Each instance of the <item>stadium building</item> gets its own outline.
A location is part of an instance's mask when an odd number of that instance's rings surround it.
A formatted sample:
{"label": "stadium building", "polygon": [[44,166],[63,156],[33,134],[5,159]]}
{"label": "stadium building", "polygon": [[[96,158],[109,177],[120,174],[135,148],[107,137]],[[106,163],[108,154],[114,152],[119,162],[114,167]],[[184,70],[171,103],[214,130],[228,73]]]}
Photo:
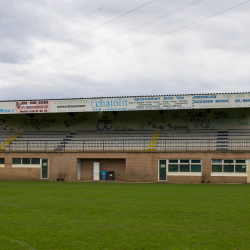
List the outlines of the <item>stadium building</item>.
{"label": "stadium building", "polygon": [[250,93],[230,93],[228,94],[206,94],[118,97],[112,97],[46,100],[0,101],[0,180],[48,180],[85,181],[102,180],[102,171],[108,171],[108,178],[119,181],[140,182],[197,183],[250,183],[250,151]]}

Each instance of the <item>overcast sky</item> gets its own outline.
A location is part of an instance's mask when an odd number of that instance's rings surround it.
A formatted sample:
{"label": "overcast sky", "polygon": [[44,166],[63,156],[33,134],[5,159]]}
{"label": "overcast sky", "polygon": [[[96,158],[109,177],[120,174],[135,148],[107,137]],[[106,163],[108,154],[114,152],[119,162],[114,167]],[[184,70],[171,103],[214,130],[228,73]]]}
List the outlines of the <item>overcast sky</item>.
{"label": "overcast sky", "polygon": [[118,0],[0,0],[0,100],[46,99],[67,98],[124,96],[211,93],[250,92],[250,1],[244,4],[207,19],[204,19],[247,1],[245,0],[205,0],[201,1],[183,0],[140,0],[134,1]]}

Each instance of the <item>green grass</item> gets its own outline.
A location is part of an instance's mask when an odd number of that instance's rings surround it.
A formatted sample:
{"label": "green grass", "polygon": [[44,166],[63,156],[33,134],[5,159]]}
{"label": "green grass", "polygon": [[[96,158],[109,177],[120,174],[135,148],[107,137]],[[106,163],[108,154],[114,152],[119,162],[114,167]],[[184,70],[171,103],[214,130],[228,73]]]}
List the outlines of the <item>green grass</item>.
{"label": "green grass", "polygon": [[0,249],[105,249],[215,249],[250,249],[250,185],[205,185],[138,184],[118,183],[82,183],[48,182],[0,181]]}

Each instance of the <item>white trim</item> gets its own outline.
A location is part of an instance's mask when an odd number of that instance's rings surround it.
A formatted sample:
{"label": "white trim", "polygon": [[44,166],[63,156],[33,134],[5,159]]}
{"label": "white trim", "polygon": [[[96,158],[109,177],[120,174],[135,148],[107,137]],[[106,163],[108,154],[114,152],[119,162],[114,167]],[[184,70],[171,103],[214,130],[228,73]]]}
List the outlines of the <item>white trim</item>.
{"label": "white trim", "polygon": [[160,165],[160,159],[158,159],[158,181],[160,181],[160,175],[159,173],[160,169],[159,171]]}
{"label": "white trim", "polygon": [[5,166],[5,164],[0,164],[0,168],[4,168]]}
{"label": "white trim", "polygon": [[[165,180],[161,180],[159,179],[160,177],[159,171],[160,169],[160,160],[166,160],[166,180],[167,182],[167,177],[170,176],[202,176],[202,159],[184,159],[185,160],[189,160],[189,164],[191,169],[191,165],[201,165],[201,172],[168,172],[168,167],[170,163],[169,164],[169,160],[174,160],[171,158],[172,159],[158,159],[158,177],[158,181],[165,181]],[[182,159],[173,159],[176,160],[178,160],[178,163],[174,163],[177,165],[182,165],[182,163],[180,163],[180,160],[184,160]],[[200,163],[191,163],[191,160],[200,160]]]}
{"label": "white trim", "polygon": [[77,159],[77,180],[81,180],[81,159]]}
{"label": "white trim", "polygon": [[247,183],[250,183],[250,161],[248,158],[247,160],[247,175],[248,175],[247,179]]}
{"label": "white trim", "polygon": [[101,167],[100,162],[94,162],[93,165],[93,180],[100,180],[101,178]]}
{"label": "white trim", "polygon": [[[201,176],[202,174],[202,159],[193,158],[185,159],[186,158],[179,159],[181,158],[177,159],[174,159],[170,158],[172,159],[167,159],[167,163],[166,167],[167,175],[171,176],[171,175],[175,176],[173,175],[180,176],[178,175],[183,176],[183,175],[186,176]],[[168,171],[169,165],[170,164],[176,165],[178,166],[178,170],[180,170],[180,166],[183,165],[188,164],[186,163],[180,163],[180,160],[189,160],[190,170],[191,171],[191,165],[201,165],[201,172],[180,172],[181,171],[175,172],[170,172]],[[169,163],[169,160],[178,160],[178,163]],[[191,163],[192,160],[200,160],[200,163]]]}
{"label": "white trim", "polygon": [[170,176],[202,176],[202,173],[200,172],[167,172],[167,175]]}
{"label": "white trim", "polygon": [[29,168],[41,168],[41,165],[39,164],[12,164],[12,167]]}
{"label": "white trim", "polygon": [[247,173],[227,173],[223,172],[225,173],[211,173],[211,176],[224,176],[237,177],[242,176],[243,177],[247,177]]}

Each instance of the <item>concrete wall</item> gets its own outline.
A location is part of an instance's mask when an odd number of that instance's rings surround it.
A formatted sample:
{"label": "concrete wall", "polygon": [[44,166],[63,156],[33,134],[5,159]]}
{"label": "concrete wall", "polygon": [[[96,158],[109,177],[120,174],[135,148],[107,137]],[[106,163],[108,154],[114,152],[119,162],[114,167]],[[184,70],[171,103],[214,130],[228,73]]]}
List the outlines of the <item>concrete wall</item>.
{"label": "concrete wall", "polygon": [[73,117],[68,114],[63,113],[51,114],[35,114],[31,117],[23,114],[18,114],[0,115],[0,132],[12,132],[35,131],[70,131],[70,132],[87,130],[98,131],[111,131],[152,130],[167,130],[190,129],[245,129],[249,128],[250,120],[250,109],[246,108],[239,109],[225,109],[203,110],[165,110],[161,115],[160,111],[127,111],[114,113],[110,112],[82,113],[74,113]]}

